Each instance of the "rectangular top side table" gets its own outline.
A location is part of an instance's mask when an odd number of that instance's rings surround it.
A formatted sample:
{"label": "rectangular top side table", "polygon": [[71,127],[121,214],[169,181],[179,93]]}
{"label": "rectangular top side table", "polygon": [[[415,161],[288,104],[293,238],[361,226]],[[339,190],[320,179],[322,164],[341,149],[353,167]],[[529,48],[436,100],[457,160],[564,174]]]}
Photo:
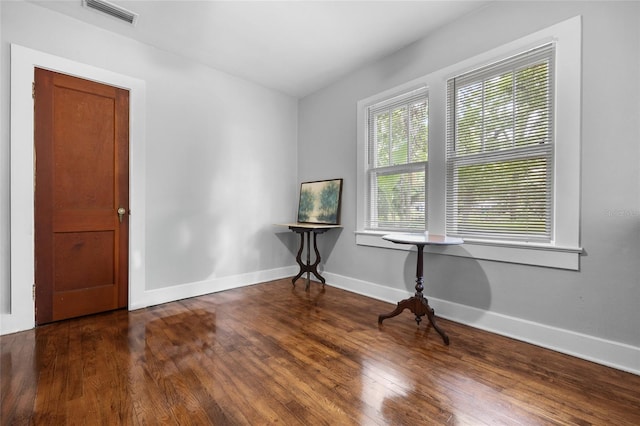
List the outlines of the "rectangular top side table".
{"label": "rectangular top side table", "polygon": [[[292,286],[306,272],[306,281],[305,290],[308,290],[310,283],[310,273],[320,280],[324,287],[326,280],[320,274],[317,269],[321,259],[317,246],[316,235],[323,233],[335,228],[342,228],[341,225],[322,224],[298,222],[294,223],[276,224],[280,226],[286,226],[293,232],[300,234],[300,246],[296,256],[296,260],[300,268],[299,272],[292,280]],[[305,234],[307,242],[307,250],[306,263],[302,263],[301,255],[303,251],[305,243]],[[313,235],[313,246],[316,258],[312,264],[310,259],[311,241],[311,235]]]}
{"label": "rectangular top side table", "polygon": [[418,255],[417,258],[415,295],[407,299],[400,301],[394,311],[387,314],[380,314],[378,320],[379,325],[385,319],[397,316],[405,309],[410,309],[413,314],[418,325],[420,324],[421,318],[426,314],[431,324],[441,337],[447,346],[449,343],[449,338],[445,332],[436,324],[434,310],[429,306],[428,301],[423,295],[424,286],[423,283],[423,250],[425,245],[453,245],[462,244],[464,241],[460,238],[429,234],[425,233],[402,233],[385,235],[381,238],[399,244],[411,244],[416,246]]}

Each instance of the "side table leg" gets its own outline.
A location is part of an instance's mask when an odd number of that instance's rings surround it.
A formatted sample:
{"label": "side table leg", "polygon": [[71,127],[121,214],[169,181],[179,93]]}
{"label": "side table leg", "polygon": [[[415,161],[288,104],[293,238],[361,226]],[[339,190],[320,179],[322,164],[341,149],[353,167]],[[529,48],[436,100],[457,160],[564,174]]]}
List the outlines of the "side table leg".
{"label": "side table leg", "polygon": [[426,314],[430,323],[442,338],[445,345],[449,345],[449,338],[447,334],[437,325],[435,318],[434,309],[429,306],[427,299],[423,298],[422,301],[426,310]]}
{"label": "side table leg", "polygon": [[302,263],[301,256],[304,246],[304,238],[305,232],[301,232],[300,235],[301,236],[300,245],[298,252],[297,251],[296,261],[300,267],[300,271],[298,273],[292,280],[292,285],[296,286],[295,285],[295,282],[302,276],[305,271],[304,264]]}
{"label": "side table leg", "polygon": [[[310,284],[310,270],[311,272],[310,266],[311,236],[312,232],[306,232],[307,236],[307,253],[305,269],[306,273],[306,283],[305,288],[306,292],[309,288]],[[315,242],[315,237],[314,240]]]}
{"label": "side table leg", "polygon": [[405,299],[397,303],[396,308],[391,312],[387,314],[383,314],[379,315],[378,320],[378,324],[382,324],[383,320],[389,318],[395,317],[401,313],[406,309],[413,310],[414,301],[415,297],[410,297],[412,298]]}
{"label": "side table leg", "polygon": [[320,264],[321,258],[317,245],[316,238],[317,240],[317,235],[314,231],[313,236],[313,244],[316,257],[315,261],[311,267],[311,271],[314,275],[314,276],[320,280],[323,285],[323,289],[324,287],[326,282],[325,278],[321,276],[317,270],[317,266]]}

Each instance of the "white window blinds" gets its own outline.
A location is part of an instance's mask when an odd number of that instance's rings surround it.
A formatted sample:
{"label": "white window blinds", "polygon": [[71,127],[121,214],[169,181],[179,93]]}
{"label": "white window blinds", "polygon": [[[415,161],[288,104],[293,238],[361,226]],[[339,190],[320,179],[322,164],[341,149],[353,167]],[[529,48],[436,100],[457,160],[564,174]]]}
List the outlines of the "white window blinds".
{"label": "white window blinds", "polygon": [[554,166],[553,100],[554,47],[552,43],[448,80],[447,95],[447,146],[446,225],[448,234],[470,238],[546,242],[551,242],[553,235],[553,180]]}
{"label": "white window blinds", "polygon": [[367,187],[365,203],[366,211],[365,229],[374,230],[426,230],[426,202],[428,143],[428,109],[427,88],[420,88],[396,97],[374,104],[367,109],[367,158],[366,183]]}

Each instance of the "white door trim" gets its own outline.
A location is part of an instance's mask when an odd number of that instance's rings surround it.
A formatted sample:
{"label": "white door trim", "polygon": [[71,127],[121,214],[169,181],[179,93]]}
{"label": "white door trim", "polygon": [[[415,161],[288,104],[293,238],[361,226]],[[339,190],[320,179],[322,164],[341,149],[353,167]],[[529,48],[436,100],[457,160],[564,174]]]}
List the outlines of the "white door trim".
{"label": "white door trim", "polygon": [[0,335],[28,329],[35,327],[35,303],[32,292],[34,281],[34,148],[34,112],[32,96],[32,85],[35,67],[42,68],[130,90],[130,207],[131,211],[129,241],[129,308],[142,305],[145,289],[145,141],[146,85],[145,81],[17,45],[11,44],[11,155],[10,159],[11,169],[11,242],[10,246],[11,266],[10,312],[1,314]]}

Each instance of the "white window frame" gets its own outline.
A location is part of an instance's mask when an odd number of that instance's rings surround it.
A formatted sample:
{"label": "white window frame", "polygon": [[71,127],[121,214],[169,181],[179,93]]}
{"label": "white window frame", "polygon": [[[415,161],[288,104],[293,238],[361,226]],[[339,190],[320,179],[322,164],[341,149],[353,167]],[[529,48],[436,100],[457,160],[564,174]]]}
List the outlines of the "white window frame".
{"label": "white window frame", "polygon": [[[400,173],[425,172],[425,182],[428,178],[428,161],[422,161],[410,162],[380,166],[376,165],[377,161],[374,154],[369,159],[369,154],[365,153],[365,172],[367,176],[365,179],[365,190],[369,197],[364,197],[369,199],[369,209],[365,204],[365,224],[377,223],[378,207],[374,191],[375,184],[371,182],[372,178],[372,172],[379,172],[383,170],[390,173]],[[428,110],[428,100],[429,96],[428,91],[424,85],[397,92],[393,96],[375,97],[375,101],[368,104],[364,109],[366,116],[365,121],[369,122],[370,109],[382,106],[384,109],[386,103],[393,105],[399,102],[403,103],[416,100],[416,92],[419,98],[425,98],[427,102],[427,112]],[[373,153],[377,150],[369,145],[377,142],[376,135],[369,135],[370,126],[365,130],[367,139],[366,143],[368,152]],[[428,189],[425,185],[424,203],[428,206]],[[365,225],[365,229],[372,232],[378,232],[377,230]],[[397,228],[395,232],[410,231],[409,229],[403,229]],[[427,215],[423,224],[425,230],[427,225]],[[385,231],[388,233],[394,231]]]}
{"label": "white window frame", "polygon": [[446,142],[446,85],[449,78],[521,53],[545,43],[554,42],[556,47],[555,67],[555,117],[554,122],[556,141],[554,148],[555,171],[554,176],[554,225],[553,240],[549,243],[530,243],[506,241],[488,241],[468,239],[460,246],[437,247],[427,246],[424,251],[464,257],[574,270],[579,270],[579,261],[582,250],[580,246],[580,155],[581,127],[581,17],[577,16],[451,66],[360,101],[357,106],[357,139],[358,143],[356,244],[360,245],[408,250],[410,246],[391,244],[380,237],[386,233],[365,231],[365,165],[367,148],[366,133],[366,111],[368,106],[420,86],[427,86],[429,93],[429,119],[428,218],[428,231],[433,234],[445,234]]}

